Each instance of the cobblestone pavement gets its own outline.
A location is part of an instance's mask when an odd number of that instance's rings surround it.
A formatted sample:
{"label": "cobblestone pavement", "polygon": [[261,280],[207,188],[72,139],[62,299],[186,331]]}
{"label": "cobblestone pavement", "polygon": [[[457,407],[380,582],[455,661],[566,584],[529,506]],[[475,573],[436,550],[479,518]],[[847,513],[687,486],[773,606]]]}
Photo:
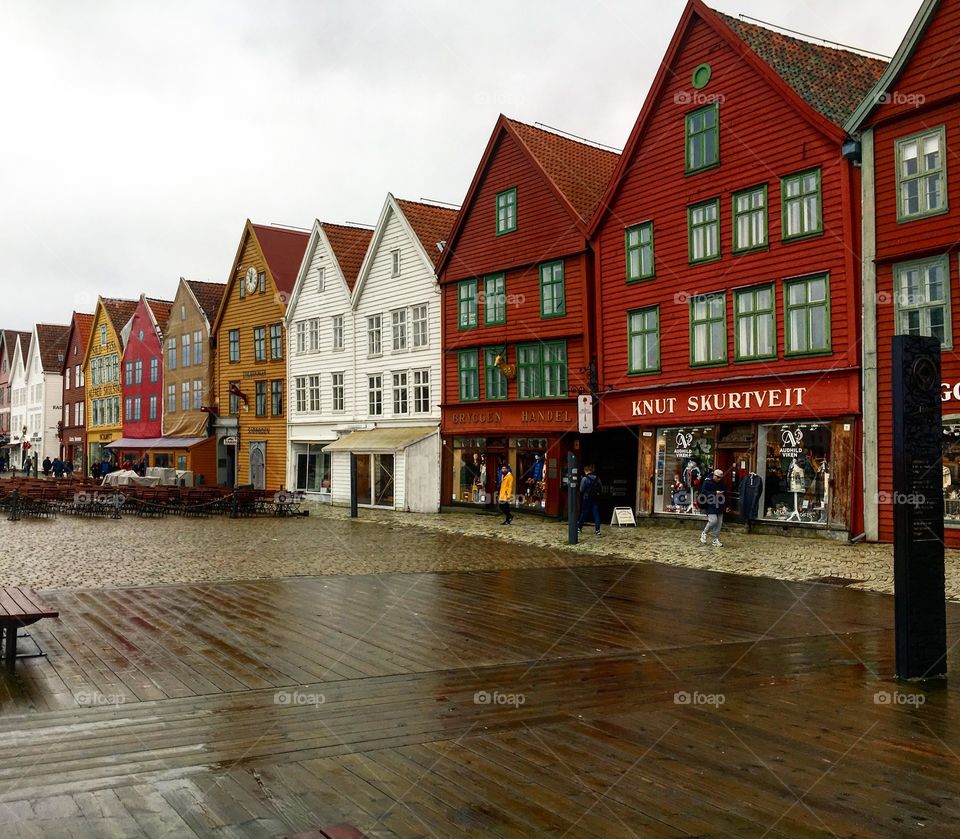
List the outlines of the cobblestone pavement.
{"label": "cobblestone pavement", "polygon": [[[822,539],[751,535],[735,530],[724,532],[724,548],[699,545],[697,527],[679,528],[643,521],[638,528],[604,528],[602,539],[586,533],[577,547],[566,545],[566,523],[519,515],[511,527],[502,527],[498,516],[474,511],[428,515],[361,509],[359,519],[351,522],[346,509],[313,503],[309,519],[230,519],[226,518],[142,520],[128,516],[120,521],[77,519],[66,515],[50,521],[0,522],[0,584],[30,585],[36,588],[82,588],[317,575],[439,571],[605,564],[644,561],[790,580],[836,577],[855,581],[849,587],[890,593],[893,586],[892,549],[884,545],[854,545]],[[960,551],[947,551],[947,590],[949,598],[960,601]]]}

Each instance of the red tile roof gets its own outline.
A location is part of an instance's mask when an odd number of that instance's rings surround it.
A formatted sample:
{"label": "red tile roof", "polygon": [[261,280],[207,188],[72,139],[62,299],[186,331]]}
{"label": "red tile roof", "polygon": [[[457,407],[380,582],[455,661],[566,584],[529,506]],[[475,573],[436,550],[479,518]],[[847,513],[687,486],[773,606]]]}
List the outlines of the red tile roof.
{"label": "red tile roof", "polygon": [[152,312],[161,334],[166,331],[167,326],[173,305],[173,301],[169,301],[147,298],[145,299]]}
{"label": "red tile roof", "polygon": [[60,373],[62,368],[71,326],[67,325],[37,324],[36,329],[38,340],[38,350],[43,371]]}
{"label": "red tile roof", "polygon": [[278,290],[285,300],[289,298],[297,278],[302,260],[309,238],[310,233],[267,225],[252,224],[263,255],[268,265]]}
{"label": "red tile roof", "polygon": [[809,42],[711,10],[724,23],[812,107],[832,122],[841,126],[877,82],[887,65],[886,61],[838,48]]}
{"label": "red tile roof", "polygon": [[619,159],[619,154],[511,119],[505,118],[546,174],[568,201],[585,224],[590,220],[605,192]]}
{"label": "red tile roof", "polygon": [[329,242],[349,288],[352,291],[357,279],[359,271],[373,235],[372,229],[322,222],[321,226]]}
{"label": "red tile roof", "polygon": [[78,345],[85,349],[88,342],[90,333],[94,322],[94,314],[74,312],[72,320],[76,327],[78,336]]}
{"label": "red tile roof", "polygon": [[211,325],[215,319],[224,294],[226,290],[226,284],[189,280],[185,280],[202,311]]}
{"label": "red tile roof", "polygon": [[459,210],[406,200],[396,199],[398,205],[436,268],[442,255],[442,250],[438,247],[438,243],[447,241],[450,232]]}
{"label": "red tile roof", "polygon": [[7,347],[8,357],[11,361],[15,350],[17,339],[19,337],[23,346],[23,353],[24,361],[29,350],[29,345],[32,339],[32,333],[13,330],[4,330],[4,342]]}
{"label": "red tile roof", "polygon": [[119,336],[123,328],[133,315],[139,302],[132,300],[109,298],[101,298],[103,305],[118,336]]}

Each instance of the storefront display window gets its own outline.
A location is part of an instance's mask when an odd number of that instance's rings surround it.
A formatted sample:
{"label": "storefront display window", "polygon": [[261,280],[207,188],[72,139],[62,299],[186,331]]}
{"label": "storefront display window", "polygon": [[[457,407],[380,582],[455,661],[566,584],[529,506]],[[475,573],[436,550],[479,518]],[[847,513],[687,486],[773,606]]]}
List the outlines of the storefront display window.
{"label": "storefront display window", "polygon": [[517,438],[511,440],[511,449],[516,450],[516,504],[521,507],[545,508],[547,493],[547,475],[546,462],[547,440],[538,438]]}
{"label": "storefront display window", "polygon": [[699,514],[697,495],[700,485],[714,465],[716,442],[716,429],[713,425],[665,429],[659,429],[657,443],[656,512],[692,515]]}
{"label": "storefront display window", "polygon": [[828,523],[831,429],[830,425],[791,423],[759,426],[758,439],[760,459],[759,469],[764,481],[764,490],[760,509],[762,518],[774,521],[824,525]]}
{"label": "storefront display window", "polygon": [[453,440],[452,477],[452,502],[487,505],[494,503],[495,499],[494,495],[503,455],[488,452],[487,438],[474,438],[458,437]]}
{"label": "storefront display window", "polygon": [[296,480],[295,489],[313,493],[330,494],[331,480],[331,454],[322,451],[324,444],[310,444],[300,447],[296,454]]}
{"label": "storefront display window", "polygon": [[944,519],[946,524],[960,525],[960,417],[950,417],[945,422],[943,429],[943,466]]}

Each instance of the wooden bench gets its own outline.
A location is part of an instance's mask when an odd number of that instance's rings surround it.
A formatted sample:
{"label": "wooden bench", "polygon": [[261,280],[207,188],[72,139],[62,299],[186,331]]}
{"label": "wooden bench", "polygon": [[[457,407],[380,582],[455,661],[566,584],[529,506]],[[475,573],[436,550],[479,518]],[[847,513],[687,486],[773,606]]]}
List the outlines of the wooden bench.
{"label": "wooden bench", "polygon": [[3,653],[5,665],[13,667],[16,660],[16,645],[18,629],[32,624],[44,618],[57,618],[60,612],[50,610],[30,588],[4,587],[0,589],[0,628],[3,634]]}

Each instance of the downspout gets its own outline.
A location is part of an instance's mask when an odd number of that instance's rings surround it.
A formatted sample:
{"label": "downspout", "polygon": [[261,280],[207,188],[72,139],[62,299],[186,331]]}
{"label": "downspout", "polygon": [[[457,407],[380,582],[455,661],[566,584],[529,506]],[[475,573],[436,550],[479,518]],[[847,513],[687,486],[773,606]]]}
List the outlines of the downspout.
{"label": "downspout", "polygon": [[863,314],[862,327],[862,369],[864,537],[868,541],[879,541],[878,491],[879,462],[878,439],[877,351],[877,276],[875,260],[876,250],[875,150],[873,128],[867,128],[861,134],[862,164],[861,170],[862,198],[861,227],[862,259],[861,269]]}

